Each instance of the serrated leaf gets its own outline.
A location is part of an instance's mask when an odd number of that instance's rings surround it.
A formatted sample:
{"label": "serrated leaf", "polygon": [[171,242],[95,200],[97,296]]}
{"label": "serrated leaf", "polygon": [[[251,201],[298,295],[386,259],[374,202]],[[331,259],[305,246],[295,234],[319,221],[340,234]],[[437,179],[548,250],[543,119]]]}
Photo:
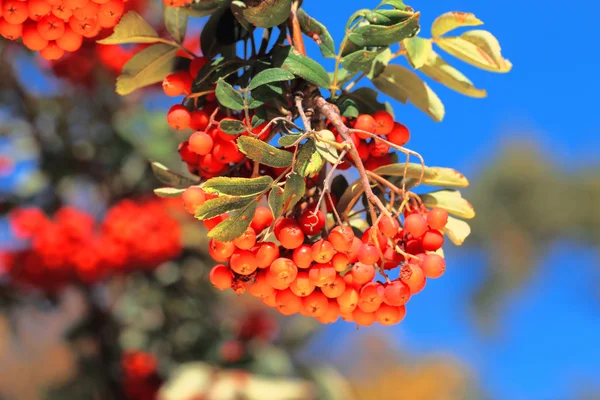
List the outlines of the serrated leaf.
{"label": "serrated leaf", "polygon": [[464,95],[476,98],[482,98],[487,96],[487,92],[485,90],[475,88],[472,82],[463,74],[455,68],[447,63],[434,51],[432,51],[428,60],[420,69],[424,74],[438,82]]}
{"label": "serrated leaf", "polygon": [[362,72],[369,72],[371,69],[373,63],[378,55],[379,55],[386,49],[382,49],[373,51],[361,50],[354,52],[342,58],[341,63],[344,68],[351,73]]}
{"label": "serrated leaf", "polygon": [[301,137],[302,135],[297,134],[299,135],[285,135],[279,138],[278,142],[279,146],[284,147],[284,148],[293,146]]}
{"label": "serrated leaf", "polygon": [[432,52],[432,39],[426,39],[416,36],[412,38],[406,39],[403,42],[406,49],[407,57],[409,62],[413,68],[418,69],[422,67],[427,61],[430,57]]}
{"label": "serrated leaf", "polygon": [[242,121],[230,119],[224,119],[219,122],[219,129],[224,132],[228,134],[234,135],[239,134],[246,131],[246,128]]}
{"label": "serrated leaf", "polygon": [[358,46],[362,47],[379,46],[388,46],[413,36],[419,31],[419,22],[420,14],[417,12],[406,20],[390,26],[378,25],[363,25],[353,30],[348,36],[351,41]]}
{"label": "serrated leaf", "polygon": [[437,38],[452,30],[460,27],[473,26],[478,26],[483,24],[483,22],[477,18],[472,13],[460,12],[448,12],[441,15],[435,19],[431,27],[431,33],[434,38]]}
{"label": "serrated leaf", "polygon": [[322,88],[328,88],[330,83],[329,75],[322,65],[316,61],[308,57],[301,54],[291,46],[282,46],[273,50],[273,64],[279,67],[290,71],[295,75],[300,77]]}
{"label": "serrated leaf", "polygon": [[322,55],[327,58],[336,58],[335,45],[332,37],[325,26],[321,23],[308,15],[303,9],[299,9],[297,13],[298,20],[302,31],[304,34],[316,41],[320,48]]}
{"label": "serrated leaf", "polygon": [[284,190],[279,186],[275,186],[269,194],[268,199],[268,203],[271,210],[276,220],[280,216],[281,216],[283,212]]}
{"label": "serrated leaf", "polygon": [[264,165],[279,168],[287,167],[292,163],[293,155],[287,151],[278,149],[258,139],[241,135],[237,140],[238,147],[247,157]]}
{"label": "serrated leaf", "polygon": [[164,198],[169,198],[180,197],[185,190],[184,188],[183,188],[162,187],[164,188],[160,188],[154,189],[154,193],[159,197]]}
{"label": "serrated leaf", "polygon": [[420,195],[423,202],[426,207],[431,208],[438,207],[444,209],[449,213],[458,217],[466,219],[471,219],[475,217],[475,211],[472,205],[467,200],[463,198],[460,192],[456,190],[449,190],[445,189]]}
{"label": "serrated leaf", "polygon": [[232,196],[250,196],[259,194],[267,190],[273,182],[273,180],[269,175],[256,178],[238,178],[220,177],[212,178],[205,182],[202,187],[206,192],[215,193]]}
{"label": "serrated leaf", "polygon": [[274,27],[284,22],[288,19],[291,9],[292,0],[251,0],[246,2],[247,8],[243,10],[244,17],[252,24],[258,27],[267,28]]}
{"label": "serrated leaf", "polygon": [[210,219],[224,214],[233,211],[246,207],[249,203],[256,203],[256,197],[250,197],[228,196],[222,195],[217,198],[208,200],[196,209],[195,218],[201,220]]}
{"label": "serrated leaf", "polygon": [[222,79],[218,81],[215,92],[217,99],[221,105],[230,109],[239,111],[244,109],[244,101],[241,93],[234,89],[232,85],[231,85]]}
{"label": "serrated leaf", "polygon": [[233,213],[226,219],[208,232],[208,237],[217,241],[224,242],[231,242],[242,235],[250,225],[255,213],[257,205],[256,200],[243,208]]}
{"label": "serrated leaf", "polygon": [[155,44],[142,50],[134,55],[124,66],[121,75],[117,78],[116,87],[117,93],[121,95],[127,95],[138,89],[161,81],[168,75],[172,73],[175,61],[175,56],[177,52],[177,48],[164,44]]}
{"label": "serrated leaf", "polygon": [[178,43],[182,43],[185,38],[186,31],[187,29],[188,15],[183,12],[180,7],[171,7],[164,5],[164,20],[165,26],[171,37]]}
{"label": "serrated leaf", "polygon": [[467,178],[461,173],[456,170],[451,168],[441,167],[427,167],[435,173],[435,177],[425,177],[422,183],[426,185],[433,186],[440,186],[458,188],[465,188],[469,186],[469,182]]}
{"label": "serrated leaf", "polygon": [[390,65],[385,70],[378,78],[372,79],[373,84],[382,92],[405,104],[409,101],[436,121],[440,121],[444,118],[445,110],[443,104],[435,92],[413,72],[399,65]]}
{"label": "serrated leaf", "polygon": [[111,35],[104,39],[98,41],[96,43],[108,45],[134,43],[154,43],[160,38],[158,34],[151,25],[146,22],[136,11],[129,11],[123,16],[115,27],[113,32]]}
{"label": "serrated leaf", "polygon": [[[337,162],[339,155],[337,149],[329,144],[317,139],[316,144],[317,151],[324,159],[333,164]],[[316,131],[316,136],[320,139],[324,139],[332,142],[336,142],[335,135],[331,131],[327,130]]]}
{"label": "serrated leaf", "polygon": [[162,164],[157,162],[152,162],[151,166],[154,176],[162,183],[169,186],[177,188],[186,188],[190,186],[198,183],[198,181],[184,176],[174,172],[170,170]]}
{"label": "serrated leaf", "polygon": [[512,64],[508,60],[503,58],[501,54],[501,48],[497,39],[489,32],[482,30],[474,30],[463,33],[460,37],[441,37],[436,39],[435,43],[447,52],[463,61],[482,69],[492,72],[504,73],[509,72],[512,68]]}
{"label": "serrated leaf", "polygon": [[466,222],[449,216],[448,221],[444,229],[443,228],[443,233],[448,236],[453,243],[457,246],[461,246],[469,235],[470,235],[471,231],[470,225]]}
{"label": "serrated leaf", "polygon": [[281,68],[271,68],[262,71],[255,76],[251,81],[248,87],[249,90],[254,90],[260,86],[275,82],[287,81],[295,79],[295,76],[289,71],[285,69]]}
{"label": "serrated leaf", "polygon": [[[397,163],[380,167],[373,171],[375,173],[382,176],[390,176],[412,178],[418,179],[421,176],[423,169],[422,165],[417,163],[409,163],[407,168],[405,163]],[[438,176],[435,170],[431,168],[426,166],[423,173],[424,174],[423,179],[428,179],[433,180]],[[406,170],[406,177],[405,174],[405,168]]]}
{"label": "serrated leaf", "polygon": [[292,173],[287,177],[286,182],[284,189],[283,200],[283,213],[285,213],[293,208],[300,200],[304,196],[306,189],[304,177],[303,177],[296,173]]}

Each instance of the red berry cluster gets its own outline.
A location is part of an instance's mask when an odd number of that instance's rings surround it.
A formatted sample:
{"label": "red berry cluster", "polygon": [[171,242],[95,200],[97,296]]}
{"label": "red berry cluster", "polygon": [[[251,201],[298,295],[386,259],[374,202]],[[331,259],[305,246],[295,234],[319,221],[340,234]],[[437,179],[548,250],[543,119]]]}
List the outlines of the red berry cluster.
{"label": "red berry cluster", "polygon": [[0,4],[0,35],[7,39],[14,40],[21,38],[24,45],[31,50],[40,52],[42,57],[49,60],[55,60],[61,58],[65,51],[72,52],[77,51],[81,46],[84,37],[89,38],[96,37],[103,28],[112,28],[117,24],[125,10],[124,0],[3,0]]}
{"label": "red berry cluster", "polygon": [[155,399],[160,385],[156,376],[157,364],[156,358],[152,354],[140,351],[130,351],[123,354],[121,363],[124,375],[123,380],[124,390],[126,398],[132,400],[144,400]]}
{"label": "red berry cluster", "polygon": [[[209,253],[219,264],[210,271],[210,279],[214,286],[222,290],[231,288],[238,293],[246,291],[285,315],[300,314],[313,317],[322,323],[334,323],[339,317],[366,326],[377,321],[385,326],[401,322],[406,312],[405,305],[410,297],[423,289],[427,278],[439,278],[445,270],[444,259],[433,252],[441,248],[443,241],[441,231],[447,222],[448,214],[444,209],[416,210],[404,218],[404,229],[400,227],[399,220],[383,215],[375,227],[370,227],[358,238],[351,227],[343,225],[335,226],[326,237],[321,233],[326,223],[325,215],[312,206],[306,206],[297,219],[281,218],[274,222],[273,213],[267,207],[258,207],[250,225],[244,234],[231,242],[209,241]],[[207,194],[200,187],[189,187],[183,194],[184,207],[191,213],[206,200]],[[379,265],[386,270],[398,270],[398,277],[392,280],[387,277],[384,283],[375,281]],[[257,237],[273,224],[276,242],[257,241]],[[203,222],[209,230],[228,216],[220,216]]]}
{"label": "red berry cluster", "polygon": [[10,220],[14,231],[17,236],[30,242],[30,247],[25,250],[8,254],[7,261],[8,272],[15,281],[30,284],[48,290],[58,288],[75,279],[91,285],[113,273],[140,269],[145,270],[154,268],[158,265],[178,255],[181,249],[179,223],[171,217],[162,201],[156,200],[137,203],[129,200],[123,200],[109,210],[101,224],[97,224],[91,215],[70,207],[64,207],[57,211],[51,220],[39,209],[33,208],[19,209],[11,213]]}

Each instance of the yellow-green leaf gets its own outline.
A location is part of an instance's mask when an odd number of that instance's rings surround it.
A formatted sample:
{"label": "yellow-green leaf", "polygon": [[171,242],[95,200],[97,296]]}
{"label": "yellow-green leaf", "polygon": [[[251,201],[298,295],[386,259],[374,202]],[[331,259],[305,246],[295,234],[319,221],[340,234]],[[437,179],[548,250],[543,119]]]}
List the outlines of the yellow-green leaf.
{"label": "yellow-green leaf", "polygon": [[273,182],[273,180],[269,175],[256,178],[240,178],[220,177],[212,178],[205,182],[202,187],[204,191],[233,196],[247,196],[256,195],[267,190]]}
{"label": "yellow-green leaf", "polygon": [[288,176],[286,180],[283,197],[283,213],[284,213],[292,209],[299,201],[304,195],[306,190],[305,181],[303,177],[296,173],[293,173]]}
{"label": "yellow-green leaf", "polygon": [[284,191],[281,187],[275,185],[269,194],[268,199],[268,203],[271,210],[275,218],[277,218],[281,215],[283,211],[283,207]]}
{"label": "yellow-green leaf", "polygon": [[105,39],[97,41],[97,43],[109,45],[133,43],[155,43],[159,37],[158,33],[135,11],[128,11],[121,19],[114,29],[113,33]]}
{"label": "yellow-green leaf", "polygon": [[476,98],[482,98],[487,96],[487,92],[482,89],[477,89],[467,77],[455,68],[447,63],[434,51],[432,51],[428,60],[420,69],[421,72],[438,82],[464,95]]}
{"label": "yellow-green leaf", "polygon": [[426,166],[423,172],[423,168],[421,164],[415,163],[409,163],[407,168],[405,163],[397,163],[395,164],[391,164],[381,167],[380,167],[373,171],[375,173],[382,176],[392,176],[401,177],[405,176],[405,169],[406,171],[406,178],[411,178],[418,179],[421,175],[423,173],[424,179],[429,179],[431,180],[437,178],[437,173],[431,168]]}
{"label": "yellow-green leaf", "polygon": [[386,94],[405,104],[409,101],[436,121],[441,121],[445,114],[445,109],[443,104],[435,92],[413,72],[399,65],[389,65],[378,78],[372,79],[373,84],[381,91]]}
{"label": "yellow-green leaf", "polygon": [[315,133],[317,137],[316,144],[317,152],[326,160],[333,164],[337,162],[339,155],[337,149],[329,144],[319,139],[323,139],[332,142],[336,142],[335,135],[331,131],[327,130],[322,130]]}
{"label": "yellow-green leaf", "polygon": [[198,183],[198,181],[184,176],[174,172],[170,170],[162,164],[157,162],[152,162],[151,167],[155,177],[162,183],[169,186],[177,188],[187,188],[187,187]]}
{"label": "yellow-green leaf", "polygon": [[243,14],[246,20],[256,26],[264,28],[270,28],[278,25],[286,21],[290,13],[291,9],[292,0],[251,0],[246,2],[247,8],[243,9]]}
{"label": "yellow-green leaf", "polygon": [[195,210],[195,218],[201,220],[210,219],[224,214],[233,211],[244,208],[251,203],[256,203],[256,197],[251,197],[227,196],[223,195],[213,199],[208,200]]}
{"label": "yellow-green leaf", "polygon": [[475,211],[470,203],[462,197],[460,192],[456,190],[440,190],[421,195],[420,196],[425,206],[429,208],[439,207],[445,209],[449,213],[458,217],[466,219],[471,219],[475,217]]}
{"label": "yellow-green leaf", "polygon": [[246,230],[250,224],[254,216],[258,202],[254,201],[242,208],[236,211],[208,232],[208,237],[217,241],[224,242],[230,242],[241,236]]}
{"label": "yellow-green leaf", "polygon": [[461,12],[447,12],[435,19],[432,25],[431,30],[432,36],[436,38],[456,28],[470,26],[478,26],[484,23],[471,13]]}
{"label": "yellow-green leaf", "polygon": [[165,26],[167,30],[173,39],[178,43],[182,43],[185,37],[186,32],[187,28],[188,16],[180,7],[172,7],[164,5],[164,18]]}
{"label": "yellow-green leaf", "polygon": [[427,61],[429,59],[432,52],[432,43],[431,39],[426,39],[419,37],[415,36],[415,37],[407,39],[403,41],[406,51],[407,58],[409,62],[413,68],[418,69],[422,67]]}
{"label": "yellow-green leaf", "polygon": [[181,188],[163,187],[164,188],[160,188],[154,189],[154,193],[159,197],[166,198],[180,197],[185,190],[185,189]]}
{"label": "yellow-green leaf", "polygon": [[458,246],[462,245],[471,232],[470,225],[466,222],[449,216],[448,221],[444,229],[443,228],[443,233],[448,236],[453,243]]}
{"label": "yellow-green leaf", "polygon": [[465,188],[469,186],[469,182],[465,176],[456,170],[451,168],[439,167],[428,167],[437,175],[431,178],[425,177],[422,182],[423,184],[431,186],[439,186],[459,188]]}
{"label": "yellow-green leaf", "polygon": [[241,135],[237,140],[238,147],[247,157],[264,165],[267,165],[272,167],[281,168],[289,166],[292,162],[293,156],[290,152],[278,149],[258,139]]}
{"label": "yellow-green leaf", "polygon": [[508,60],[503,58],[501,54],[501,48],[497,39],[489,32],[482,30],[474,30],[463,33],[460,37],[443,37],[436,39],[435,43],[447,52],[463,61],[480,68],[488,71],[502,73],[509,72],[512,68],[512,64]]}
{"label": "yellow-green leaf", "polygon": [[117,93],[121,95],[127,95],[138,89],[161,81],[168,75],[172,73],[175,60],[176,48],[172,46],[164,44],[155,44],[142,50],[136,54],[127,62],[123,68],[122,73],[117,79],[116,88]]}

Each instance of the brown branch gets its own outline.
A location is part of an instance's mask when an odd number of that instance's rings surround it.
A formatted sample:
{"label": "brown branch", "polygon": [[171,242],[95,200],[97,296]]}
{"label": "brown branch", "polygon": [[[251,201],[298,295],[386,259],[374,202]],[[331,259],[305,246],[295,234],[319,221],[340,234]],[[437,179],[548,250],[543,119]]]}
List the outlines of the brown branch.
{"label": "brown branch", "polygon": [[291,10],[290,17],[291,28],[292,34],[292,41],[294,46],[299,53],[306,56],[306,51],[305,49],[302,31],[299,22],[297,15],[297,11],[299,7],[299,1],[297,0],[293,3]]}

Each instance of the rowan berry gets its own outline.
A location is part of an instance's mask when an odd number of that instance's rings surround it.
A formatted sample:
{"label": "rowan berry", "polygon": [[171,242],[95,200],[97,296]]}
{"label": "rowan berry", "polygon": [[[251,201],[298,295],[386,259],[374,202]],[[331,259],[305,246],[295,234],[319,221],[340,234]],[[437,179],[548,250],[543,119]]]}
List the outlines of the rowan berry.
{"label": "rowan berry", "polygon": [[389,153],[390,149],[389,145],[381,141],[377,140],[373,140],[369,145],[369,153],[374,157],[382,157]]}
{"label": "rowan berry", "polygon": [[42,37],[38,31],[37,26],[33,23],[23,23],[22,38],[23,44],[29,49],[34,51],[38,51],[43,49],[48,46],[48,41]]}
{"label": "rowan berry", "polygon": [[216,217],[204,220],[203,222],[206,229],[210,231],[211,230],[225,220],[228,217],[225,215],[221,215]]}
{"label": "rowan berry", "polygon": [[224,265],[217,265],[211,269],[209,277],[211,283],[217,288],[221,290],[225,290],[230,288],[232,284],[234,276],[230,269]]}
{"label": "rowan berry", "polygon": [[27,4],[28,6],[28,12],[29,18],[35,21],[39,19],[47,14],[51,11],[52,6],[44,0],[28,0]]}
{"label": "rowan berry", "polygon": [[309,276],[311,280],[317,287],[321,287],[328,284],[332,283],[337,275],[336,271],[330,263],[324,264],[315,264],[310,268],[309,272]]}
{"label": "rowan berry", "polygon": [[409,141],[410,137],[410,133],[406,126],[396,122],[391,132],[387,136],[387,140],[392,143],[399,146],[403,146]]}
{"label": "rowan berry", "polygon": [[360,285],[363,285],[373,280],[375,276],[376,272],[374,266],[365,264],[359,262],[355,264],[350,271],[352,277],[354,282]]}
{"label": "rowan berry", "polygon": [[333,257],[331,261],[331,263],[334,268],[337,272],[343,272],[347,270],[350,263],[347,255],[343,253],[336,253]]}
{"label": "rowan berry", "polygon": [[385,285],[384,290],[384,302],[389,305],[394,306],[400,306],[406,304],[410,298],[411,294],[410,289],[406,284],[398,280],[395,280]]}
{"label": "rowan berry", "polygon": [[371,115],[367,114],[362,114],[357,117],[354,129],[360,130],[355,134],[361,139],[367,139],[372,136],[359,131],[365,131],[371,133],[375,133],[376,128],[376,124],[375,120]]}
{"label": "rowan berry", "polygon": [[445,271],[446,265],[444,258],[443,258],[437,254],[428,254],[424,259],[422,265],[422,270],[425,276],[429,278],[438,278],[442,276]]}
{"label": "rowan berry", "polygon": [[312,245],[311,249],[313,261],[317,262],[322,264],[330,262],[336,252],[331,243],[324,239],[320,239]]}
{"label": "rowan berry", "polygon": [[400,227],[398,221],[395,219],[387,216],[383,216],[380,220],[378,224],[379,231],[389,238],[393,238],[397,234]]}
{"label": "rowan berry", "polygon": [[259,272],[256,276],[253,284],[247,287],[248,292],[253,296],[264,299],[264,298],[273,296],[274,297],[277,290],[270,285],[269,284],[267,278],[267,274],[264,272]]}
{"label": "rowan berry", "polygon": [[15,40],[22,36],[23,24],[12,24],[4,19],[0,18],[0,35],[5,38],[11,40]]}
{"label": "rowan berry", "polygon": [[264,269],[269,268],[274,261],[280,256],[280,252],[279,247],[275,243],[269,242],[263,242],[260,246],[256,254],[256,258],[258,263],[258,268]]}
{"label": "rowan berry", "polygon": [[342,295],[346,288],[346,284],[344,280],[340,275],[336,275],[334,281],[328,284],[322,285],[321,290],[325,296],[332,299],[336,298]]}
{"label": "rowan berry", "polygon": [[256,209],[253,219],[250,226],[258,233],[262,232],[265,229],[270,226],[273,222],[274,218],[273,214],[269,208],[261,206]]}
{"label": "rowan berry", "polygon": [[423,235],[421,239],[423,248],[426,251],[435,251],[441,248],[444,242],[444,238],[440,231],[434,229],[430,229]]}
{"label": "rowan berry", "polygon": [[412,239],[408,241],[407,242],[405,248],[406,252],[413,255],[422,253],[426,250],[424,250],[422,241],[418,239]]}
{"label": "rowan berry", "polygon": [[341,310],[344,310],[344,312],[352,312],[358,305],[359,299],[359,295],[358,291],[354,288],[350,286],[346,285],[344,292],[338,297],[336,299],[339,305]]}
{"label": "rowan berry", "polygon": [[268,273],[278,281],[284,283],[288,286],[293,281],[296,279],[298,272],[298,268],[291,259],[285,258],[278,258],[273,262],[269,268]]}
{"label": "rowan berry", "polygon": [[201,110],[198,110],[191,113],[190,121],[189,125],[191,129],[198,131],[205,131],[208,125],[209,121],[209,117],[205,111]]}
{"label": "rowan berry", "polygon": [[73,10],[68,8],[62,4],[58,4],[60,5],[56,5],[52,6],[52,13],[57,17],[65,21],[69,20],[73,14]]}
{"label": "rowan berry", "polygon": [[365,312],[359,308],[356,308],[352,313],[352,317],[354,322],[359,325],[364,326],[369,326],[373,324],[376,320],[375,314],[372,312]]}
{"label": "rowan berry", "polygon": [[428,229],[427,221],[419,214],[409,214],[405,219],[404,230],[409,233],[416,237],[422,236]]}
{"label": "rowan berry", "polygon": [[200,155],[206,155],[210,153],[213,149],[213,145],[214,143],[212,137],[204,132],[198,131],[192,134],[189,139],[189,149],[193,152]]}
{"label": "rowan berry", "polygon": [[326,222],[325,216],[321,210],[317,210],[315,213],[315,207],[309,207],[302,213],[299,219],[299,223],[302,230],[305,234],[311,236],[320,233],[325,226]]}
{"label": "rowan berry", "polygon": [[362,240],[357,237],[354,237],[353,240],[351,248],[346,254],[347,254],[349,261],[350,264],[354,263],[359,260],[358,259],[358,252],[362,246],[363,244]]}
{"label": "rowan berry", "polygon": [[64,50],[59,47],[54,41],[48,43],[48,44],[45,48],[40,51],[40,54],[44,59],[49,60],[56,60],[60,58],[64,55]]}
{"label": "rowan berry", "polygon": [[237,248],[247,250],[251,249],[256,243],[256,234],[254,230],[249,226],[244,233],[239,237],[234,240],[233,243]]}
{"label": "rowan berry", "polygon": [[125,9],[125,5],[123,0],[111,0],[101,5],[100,6],[99,14],[107,18],[111,18],[117,20],[121,18],[124,13]]}
{"label": "rowan berry", "polygon": [[375,312],[379,307],[384,300],[384,286],[377,282],[369,282],[364,286],[360,289],[358,307],[362,310],[366,312]]}
{"label": "rowan berry", "polygon": [[378,262],[380,258],[380,254],[378,249],[375,245],[363,244],[359,250],[357,255],[359,262],[368,265],[373,265]]}
{"label": "rowan berry", "polygon": [[230,266],[232,270],[238,274],[243,275],[249,275],[253,273],[258,267],[255,255],[251,251],[247,250],[240,250],[242,249],[234,251],[234,252],[230,259]]}
{"label": "rowan berry", "polygon": [[287,223],[287,225],[283,226],[279,231],[275,230],[275,235],[283,247],[287,249],[294,249],[300,246],[304,241],[304,234],[301,229],[299,225],[292,219],[292,223]]}
{"label": "rowan berry", "polygon": [[216,174],[220,172],[225,168],[225,164],[223,164],[211,153],[204,156],[201,156],[199,164],[199,168],[205,173],[212,174]]}
{"label": "rowan berry", "polygon": [[430,228],[439,230],[443,230],[446,225],[448,221],[448,212],[441,208],[436,207],[430,210],[427,216],[427,222]]}
{"label": "rowan berry", "polygon": [[276,292],[272,295],[266,296],[262,298],[263,303],[269,307],[274,308],[278,307],[277,306],[276,301]]}
{"label": "rowan berry", "polygon": [[385,326],[389,326],[397,324],[403,320],[406,314],[406,306],[391,306],[386,304],[382,304],[375,312],[375,317],[377,321],[381,324]]}
{"label": "rowan berry", "polygon": [[88,1],[86,5],[82,7],[73,10],[73,16],[79,20],[84,21],[88,19],[88,18],[92,18],[97,17],[100,9],[100,6],[92,1]]}
{"label": "rowan berry", "polygon": [[304,244],[294,249],[292,256],[293,261],[299,268],[306,269],[310,267],[313,261],[312,254],[312,246]]}
{"label": "rowan berry", "polygon": [[212,239],[209,242],[209,253],[212,258],[218,262],[224,262],[228,261],[235,251],[235,247],[233,243],[229,242],[219,242]]}
{"label": "rowan berry", "polygon": [[374,227],[370,227],[363,233],[362,238],[363,243],[372,245],[377,247],[377,243],[379,247],[383,252],[388,246],[388,240],[386,236],[380,231]]}
{"label": "rowan berry", "polygon": [[340,307],[336,300],[329,300],[328,304],[327,309],[323,315],[317,318],[320,323],[325,324],[330,324],[335,322],[338,320],[340,313]]}
{"label": "rowan berry", "polygon": [[375,121],[376,128],[375,129],[375,133],[379,135],[388,135],[393,130],[395,122],[392,115],[386,111],[382,110],[374,112],[373,117]]}
{"label": "rowan berry", "polygon": [[186,107],[182,105],[176,104],[170,108],[167,114],[167,121],[172,128],[178,130],[183,130],[187,128],[190,124],[191,116],[189,111]]}
{"label": "rowan berry", "polygon": [[26,1],[10,0],[6,0],[2,5],[2,15],[5,20],[10,24],[19,25],[26,21],[29,15],[28,5]]}
{"label": "rowan berry", "polygon": [[73,52],[77,51],[81,46],[83,41],[83,37],[77,33],[73,31],[73,30],[69,25],[65,26],[65,31],[63,35],[56,40],[56,44],[62,49],[66,51]]}
{"label": "rowan berry", "polygon": [[43,38],[50,41],[55,40],[62,36],[65,31],[65,24],[63,20],[59,18],[52,14],[48,14],[42,18],[37,22],[37,27],[40,34]]}
{"label": "rowan berry", "polygon": [[318,317],[323,316],[326,312],[328,308],[329,304],[329,300],[322,292],[315,291],[303,298],[302,297],[302,302],[304,309],[308,316]]}
{"label": "rowan berry", "polygon": [[276,306],[279,312],[285,315],[292,315],[300,311],[303,306],[301,298],[297,296],[289,289],[285,289],[277,292],[275,296]]}
{"label": "rowan berry", "polygon": [[425,286],[426,282],[426,279],[422,269],[418,265],[412,264],[406,264],[405,266],[410,270],[409,277],[405,278],[401,275],[402,282],[406,284],[409,288],[412,295],[419,293]]}
{"label": "rowan berry", "polygon": [[195,215],[196,209],[204,204],[206,200],[206,195],[205,191],[201,188],[196,186],[191,186],[184,190],[182,194],[182,199],[184,206],[185,210],[190,214]]}
{"label": "rowan berry", "polygon": [[315,289],[315,284],[311,281],[309,277],[309,273],[305,271],[300,271],[297,275],[295,280],[290,283],[289,288],[296,296],[303,297],[310,295]]}
{"label": "rowan berry", "polygon": [[335,250],[339,252],[347,252],[351,251],[354,242],[355,236],[353,231],[351,227],[343,225],[335,227],[329,234],[327,238],[332,245]]}
{"label": "rowan berry", "polygon": [[220,163],[224,164],[228,164],[234,162],[239,152],[238,148],[235,142],[222,140],[223,139],[217,139],[212,150],[213,155]]}
{"label": "rowan berry", "polygon": [[164,92],[167,96],[174,97],[179,96],[185,94],[187,87],[186,81],[184,81],[184,75],[180,73],[172,73],[163,79],[162,86]]}

